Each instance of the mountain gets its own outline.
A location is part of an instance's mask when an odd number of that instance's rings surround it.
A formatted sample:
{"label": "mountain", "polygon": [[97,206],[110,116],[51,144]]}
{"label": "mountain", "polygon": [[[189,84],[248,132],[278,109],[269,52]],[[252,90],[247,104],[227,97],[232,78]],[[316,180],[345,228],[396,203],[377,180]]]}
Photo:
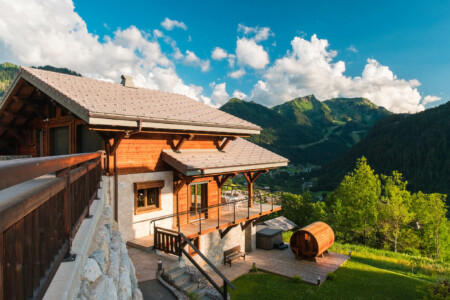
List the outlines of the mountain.
{"label": "mountain", "polygon": [[253,102],[249,102],[233,98],[219,109],[256,124],[263,128],[260,136],[251,136],[250,140],[290,159],[293,164],[311,163],[319,166],[329,162],[349,149],[363,138],[373,124],[378,120],[392,114],[386,110],[373,104],[369,100],[362,98],[340,98],[323,101],[317,100],[314,95],[300,97],[271,108]]}
{"label": "mountain", "polygon": [[356,159],[362,156],[366,157],[370,166],[379,174],[390,174],[393,170],[397,170],[403,174],[408,183],[408,189],[414,192],[421,191],[429,193],[436,192],[450,194],[450,101],[435,108],[428,109],[422,112],[411,115],[393,115],[380,120],[371,128],[366,137],[346,154],[327,165],[319,171],[319,177],[317,189],[324,190],[333,190],[347,173],[355,168]]}
{"label": "mountain", "polygon": [[[0,65],[0,98],[2,97],[5,91],[9,85],[15,74],[18,70],[19,66],[16,65],[11,63],[6,62],[1,64]],[[47,65],[45,66],[32,67],[35,68],[50,71],[66,74],[77,76],[81,76],[81,74],[66,68],[59,68]]]}
{"label": "mountain", "polygon": [[0,64],[0,98],[2,97],[6,89],[9,85],[12,78],[13,78],[19,67],[16,65],[9,63],[5,62],[5,63]]}

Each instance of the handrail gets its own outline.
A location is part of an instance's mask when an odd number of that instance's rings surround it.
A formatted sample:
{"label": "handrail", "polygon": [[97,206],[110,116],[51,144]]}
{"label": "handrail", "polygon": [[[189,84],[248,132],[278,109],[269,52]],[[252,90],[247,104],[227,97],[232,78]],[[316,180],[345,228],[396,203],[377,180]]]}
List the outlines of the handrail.
{"label": "handrail", "polygon": [[100,151],[92,153],[64,155],[52,157],[27,158],[11,160],[0,162],[0,190],[10,187],[35,178],[64,169],[65,168],[80,164],[90,160],[96,159],[102,155],[105,151]]}
{"label": "handrail", "polygon": [[[185,215],[194,212],[192,211],[184,211],[186,212],[182,212],[174,214],[168,214],[160,217],[144,220],[140,222],[143,222],[150,221],[150,224],[154,222],[169,218],[177,217]],[[230,205],[232,203],[219,203],[221,204],[212,205],[205,208],[199,209],[201,210],[196,210],[197,212],[219,207],[224,206]],[[245,198],[245,199],[234,201],[234,203],[240,202],[244,202],[248,201],[248,198]]]}

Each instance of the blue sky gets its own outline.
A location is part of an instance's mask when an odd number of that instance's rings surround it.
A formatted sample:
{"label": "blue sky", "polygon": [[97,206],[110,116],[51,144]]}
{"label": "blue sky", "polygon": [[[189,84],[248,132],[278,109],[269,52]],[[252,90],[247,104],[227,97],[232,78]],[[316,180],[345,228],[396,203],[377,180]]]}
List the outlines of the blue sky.
{"label": "blue sky", "polygon": [[[427,107],[450,99],[450,1],[223,1],[117,1],[75,0],[68,9],[62,5],[33,3],[34,11],[45,10],[53,27],[62,29],[54,37],[42,28],[42,36],[58,46],[58,38],[67,39],[63,33],[73,36],[75,31],[87,31],[74,37],[74,44],[82,41],[89,50],[100,46],[104,58],[117,49],[108,52],[107,41],[132,50],[140,60],[138,64],[149,64],[139,69],[126,67],[126,63],[135,63],[137,58],[121,59],[119,54],[96,66],[98,72],[86,66],[73,55],[64,59],[63,53],[55,59],[55,51],[51,55],[42,47],[33,52],[41,55],[30,56],[6,34],[0,34],[0,59],[23,64],[43,64],[64,65],[79,71],[85,76],[114,80],[115,73],[105,67],[117,64],[116,69],[128,71],[133,75],[142,78],[140,86],[169,90],[176,80],[180,83],[173,90],[214,105],[220,105],[237,90],[243,98],[271,106],[299,96],[314,93],[321,100],[337,96],[366,96],[374,102],[396,112],[420,111],[428,101]],[[142,47],[130,46],[130,27],[135,28],[146,40],[160,48],[162,58],[150,58]],[[225,50],[228,56],[220,60],[213,59],[212,52],[217,46]],[[161,23],[167,18],[185,26],[164,28]],[[170,70],[173,81],[162,82],[167,73],[155,68],[154,64]],[[11,11],[13,4],[6,0],[0,0],[0,6]],[[52,19],[55,14],[65,16],[74,23]],[[74,30],[79,19],[85,22],[86,28]],[[230,73],[240,71],[240,78],[231,78]],[[255,36],[266,28],[263,39]],[[32,1],[17,1],[28,7]],[[100,61],[91,50],[92,61]],[[101,46],[96,45],[88,35],[93,36]],[[67,41],[60,44],[62,52]],[[21,10],[19,3],[14,9]],[[24,29],[24,35],[31,32]]]}

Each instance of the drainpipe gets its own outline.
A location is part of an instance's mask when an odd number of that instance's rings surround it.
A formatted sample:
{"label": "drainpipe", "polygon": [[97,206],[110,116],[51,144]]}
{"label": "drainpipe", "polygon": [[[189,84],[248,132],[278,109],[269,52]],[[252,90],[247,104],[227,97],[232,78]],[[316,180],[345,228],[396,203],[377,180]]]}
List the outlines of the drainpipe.
{"label": "drainpipe", "polygon": [[118,179],[117,160],[117,151],[115,151],[114,154],[114,218],[117,223],[118,223]]}

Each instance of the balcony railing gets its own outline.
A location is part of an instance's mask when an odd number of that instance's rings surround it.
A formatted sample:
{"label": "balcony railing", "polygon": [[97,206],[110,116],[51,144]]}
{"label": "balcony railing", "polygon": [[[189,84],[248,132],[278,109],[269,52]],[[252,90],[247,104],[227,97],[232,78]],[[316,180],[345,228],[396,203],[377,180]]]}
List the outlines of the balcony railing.
{"label": "balcony railing", "polygon": [[186,236],[199,235],[203,232],[222,228],[233,225],[263,216],[275,211],[280,210],[282,206],[281,193],[269,193],[266,191],[260,191],[256,190],[253,197],[253,201],[250,203],[248,197],[241,194],[241,198],[236,200],[209,206],[205,208],[187,211],[163,216],[149,220],[150,225],[164,227],[161,221],[173,218],[178,232],[183,232]]}

